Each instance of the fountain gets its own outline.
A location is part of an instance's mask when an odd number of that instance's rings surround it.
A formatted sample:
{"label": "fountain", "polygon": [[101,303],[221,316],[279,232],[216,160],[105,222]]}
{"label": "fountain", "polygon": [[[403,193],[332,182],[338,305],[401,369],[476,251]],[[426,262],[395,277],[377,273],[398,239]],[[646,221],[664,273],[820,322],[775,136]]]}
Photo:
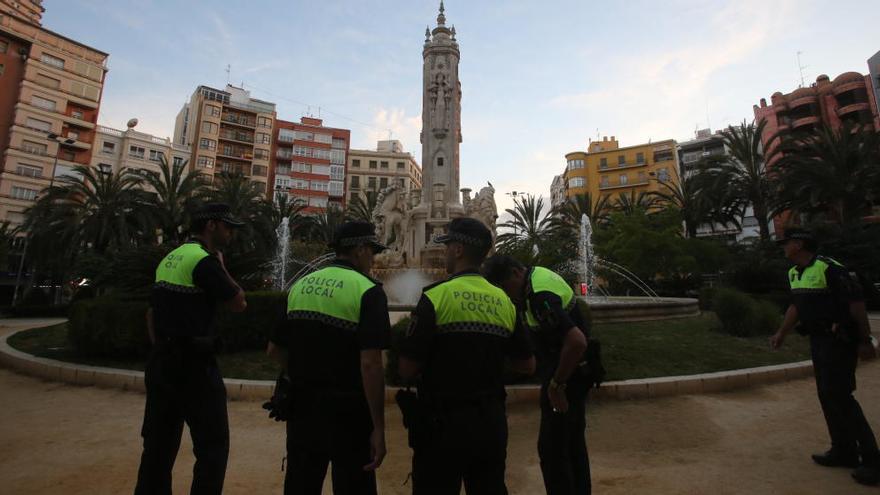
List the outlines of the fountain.
{"label": "fountain", "polygon": [[282,218],[280,225],[276,229],[276,236],[277,240],[276,255],[273,261],[273,279],[276,290],[283,290],[286,277],[286,271],[290,241],[289,218]]}
{"label": "fountain", "polygon": [[[592,243],[592,226],[589,218],[585,213],[581,219],[576,270],[580,280],[587,288],[584,298],[589,304],[595,322],[626,321],[639,321],[678,318],[699,315],[698,300],[688,298],[662,298],[646,283],[628,269],[618,264],[595,256]],[[596,281],[596,266],[603,268],[627,281],[640,292],[643,296],[611,296]]]}

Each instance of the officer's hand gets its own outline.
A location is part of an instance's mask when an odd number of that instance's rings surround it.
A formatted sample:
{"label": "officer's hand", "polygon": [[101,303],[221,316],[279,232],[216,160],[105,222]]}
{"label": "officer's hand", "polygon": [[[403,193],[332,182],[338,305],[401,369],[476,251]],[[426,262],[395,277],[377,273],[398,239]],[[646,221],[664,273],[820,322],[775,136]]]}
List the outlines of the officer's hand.
{"label": "officer's hand", "polygon": [[780,348],[783,344],[786,336],[782,332],[778,332],[771,336],[769,340],[771,348],[775,350]]}
{"label": "officer's hand", "polygon": [[371,450],[371,456],[372,462],[363,467],[363,471],[372,471],[377,469],[382,463],[386,454],[385,437],[384,430],[374,428],[370,438]]}
{"label": "officer's hand", "polygon": [[874,346],[872,341],[868,340],[870,341],[860,343],[858,348],[858,352],[859,356],[862,360],[869,360],[873,359],[877,357],[876,350]]}
{"label": "officer's hand", "polygon": [[569,406],[565,392],[558,389],[548,388],[547,391],[550,402],[554,412],[563,413],[567,412]]}
{"label": "officer's hand", "polygon": [[221,265],[225,267],[225,260],[222,252],[218,250],[217,250],[215,254]]}

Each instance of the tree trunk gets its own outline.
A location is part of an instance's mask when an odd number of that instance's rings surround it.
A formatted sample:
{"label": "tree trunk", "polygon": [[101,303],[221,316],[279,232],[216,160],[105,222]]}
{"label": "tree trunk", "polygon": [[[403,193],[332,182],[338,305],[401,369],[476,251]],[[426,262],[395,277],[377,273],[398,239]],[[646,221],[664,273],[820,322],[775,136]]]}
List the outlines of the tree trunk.
{"label": "tree trunk", "polygon": [[760,237],[762,241],[770,241],[769,222],[767,208],[763,204],[753,203],[753,209],[756,219],[758,220],[759,226]]}

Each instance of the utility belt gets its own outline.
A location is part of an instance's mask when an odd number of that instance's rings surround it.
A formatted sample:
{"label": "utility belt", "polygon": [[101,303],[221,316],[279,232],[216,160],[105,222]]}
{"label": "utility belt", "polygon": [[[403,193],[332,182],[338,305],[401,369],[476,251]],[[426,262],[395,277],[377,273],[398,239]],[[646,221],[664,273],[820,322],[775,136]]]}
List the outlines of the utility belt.
{"label": "utility belt", "polygon": [[464,414],[492,407],[504,406],[505,395],[494,392],[479,393],[468,397],[439,399],[434,397],[429,399],[408,388],[398,390],[395,399],[401,411],[404,426],[407,430],[409,446],[414,449],[431,443],[433,439],[442,434],[443,423],[446,418],[453,417],[457,414]]}
{"label": "utility belt", "polygon": [[159,336],[154,345],[156,351],[162,353],[175,353],[199,355],[212,356],[221,350],[222,346],[222,342],[220,338],[216,336],[204,337],[178,336]]}
{"label": "utility belt", "polygon": [[839,323],[837,332],[832,331],[834,323],[829,321],[824,321],[810,324],[800,323],[794,328],[798,333],[805,336],[826,337],[830,337],[836,340],[847,343],[857,341],[857,329],[855,325],[851,323]]}

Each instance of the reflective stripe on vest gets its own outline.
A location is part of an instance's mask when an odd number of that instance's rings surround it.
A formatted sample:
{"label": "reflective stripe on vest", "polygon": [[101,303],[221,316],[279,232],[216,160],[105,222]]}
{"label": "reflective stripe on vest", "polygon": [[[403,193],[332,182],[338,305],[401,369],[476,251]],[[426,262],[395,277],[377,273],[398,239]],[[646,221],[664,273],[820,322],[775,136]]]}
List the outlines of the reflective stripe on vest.
{"label": "reflective stripe on vest", "polygon": [[288,296],[287,310],[289,319],[301,319],[317,321],[339,328],[351,330],[355,330],[360,320],[362,295],[377,284],[367,277],[353,269],[340,266],[329,266],[300,279],[291,287]]}
{"label": "reflective stripe on vest", "polygon": [[[558,274],[548,269],[536,266],[532,270],[530,281],[531,293],[546,292],[551,292],[559,297],[565,310],[570,311],[576,303],[573,290],[565,280]],[[526,322],[529,327],[535,329],[541,326],[531,307],[531,304],[527,299]]]}
{"label": "reflective stripe on vest", "polygon": [[434,308],[438,333],[480,333],[508,337],[514,332],[516,321],[516,311],[514,305],[503,291],[489,283],[485,278],[476,274],[467,274],[452,278],[425,291],[425,295],[431,302]]}
{"label": "reflective stripe on vest", "polygon": [[826,272],[831,263],[842,268],[841,264],[829,258],[817,258],[813,264],[804,269],[802,273],[798,273],[797,267],[790,268],[789,273],[789,281],[792,294],[825,293],[829,292],[826,276]]}
{"label": "reflective stripe on vest", "polygon": [[193,272],[200,261],[210,255],[200,244],[192,242],[184,244],[169,253],[160,263],[156,270],[155,285],[175,292],[190,293],[202,293],[201,289],[195,286],[193,279]]}

